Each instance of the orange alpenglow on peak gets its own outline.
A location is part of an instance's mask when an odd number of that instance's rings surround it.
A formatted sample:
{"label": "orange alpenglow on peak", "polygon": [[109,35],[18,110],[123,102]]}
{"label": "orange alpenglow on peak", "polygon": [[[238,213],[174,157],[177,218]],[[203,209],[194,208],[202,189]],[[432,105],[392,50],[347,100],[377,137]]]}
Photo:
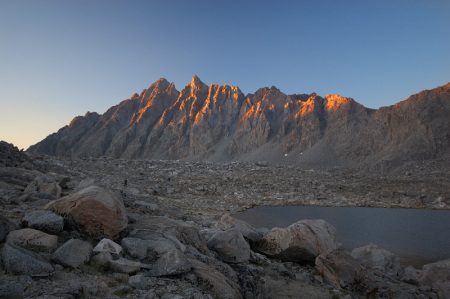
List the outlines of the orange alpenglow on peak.
{"label": "orange alpenglow on peak", "polygon": [[191,82],[192,87],[193,86],[197,86],[201,84],[204,84],[197,75],[193,75]]}

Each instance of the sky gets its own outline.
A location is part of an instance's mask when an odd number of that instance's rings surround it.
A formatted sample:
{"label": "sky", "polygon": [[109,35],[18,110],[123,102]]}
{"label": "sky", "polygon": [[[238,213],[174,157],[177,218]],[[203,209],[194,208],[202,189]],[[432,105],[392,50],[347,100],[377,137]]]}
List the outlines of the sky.
{"label": "sky", "polygon": [[181,91],[195,73],[206,84],[226,84],[240,87],[244,94],[253,93],[259,88],[275,86],[287,94],[317,93],[321,96],[333,94],[349,97],[370,108],[393,105],[424,89],[431,89],[450,82],[450,1],[446,0],[327,0],[302,1],[166,0],[157,1],[115,0],[42,0],[38,1],[0,0],[0,139],[25,149],[68,124],[75,116],[83,115],[88,111],[100,113],[148,87],[163,76]]}

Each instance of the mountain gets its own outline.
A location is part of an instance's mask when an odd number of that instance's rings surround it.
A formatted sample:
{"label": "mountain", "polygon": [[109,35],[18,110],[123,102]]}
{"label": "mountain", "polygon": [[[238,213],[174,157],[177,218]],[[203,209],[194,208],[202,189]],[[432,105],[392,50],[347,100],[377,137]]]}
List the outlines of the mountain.
{"label": "mountain", "polygon": [[351,166],[362,165],[371,169],[379,169],[398,166],[407,161],[430,159],[450,153],[450,83],[434,89],[423,91],[397,104],[375,110],[364,107],[352,99],[335,95],[320,96],[314,93],[287,95],[275,87],[265,87],[245,96],[238,87],[212,84],[208,87],[195,74],[191,82],[180,92],[165,79],[160,79],[139,95],[135,94],[130,98],[109,109],[102,115],[89,112],[84,116],[75,117],[71,123],[28,149],[31,153],[73,157],[96,157],[105,156],[128,159],[181,159],[214,161],[218,162],[235,160],[252,161],[266,161],[278,164],[317,167]]}

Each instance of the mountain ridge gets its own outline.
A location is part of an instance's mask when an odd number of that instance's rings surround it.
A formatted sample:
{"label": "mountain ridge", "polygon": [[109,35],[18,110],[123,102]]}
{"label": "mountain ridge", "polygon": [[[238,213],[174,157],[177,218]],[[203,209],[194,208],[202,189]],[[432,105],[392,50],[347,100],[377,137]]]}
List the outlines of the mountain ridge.
{"label": "mountain ridge", "polygon": [[191,81],[179,92],[173,84],[162,77],[148,88],[110,108],[102,115],[92,112],[74,118],[71,123],[27,150],[34,153],[73,157],[96,157],[105,156],[128,159],[173,159],[202,160],[220,162],[239,160],[254,162],[263,160],[277,164],[324,167],[363,165],[372,169],[386,168],[386,164],[398,165],[407,160],[422,159],[431,159],[439,154],[448,154],[450,146],[450,122],[447,116],[450,111],[450,83],[431,90],[425,90],[391,106],[374,109],[366,108],[351,98],[334,95],[319,96],[315,93],[286,95],[274,86],[261,88],[253,94],[244,95],[238,86],[210,84],[206,85],[195,74]]}

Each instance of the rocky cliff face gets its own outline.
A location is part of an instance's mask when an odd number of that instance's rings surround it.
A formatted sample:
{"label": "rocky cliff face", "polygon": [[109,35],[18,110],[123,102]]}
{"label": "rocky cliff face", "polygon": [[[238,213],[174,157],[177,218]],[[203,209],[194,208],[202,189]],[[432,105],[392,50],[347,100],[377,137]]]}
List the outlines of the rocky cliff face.
{"label": "rocky cliff face", "polygon": [[130,98],[111,108],[103,115],[88,112],[84,117],[76,117],[69,125],[29,148],[30,152],[60,156],[89,157],[109,156],[117,158],[178,159],[221,161],[240,160],[253,161],[266,160],[273,163],[328,167],[339,166],[353,166],[361,162],[374,170],[401,164],[404,160],[427,159],[449,153],[450,143],[450,84],[430,90],[423,91],[398,104],[376,110],[366,108],[352,99],[334,95],[320,96],[316,94],[286,95],[276,88],[261,88],[253,94],[245,96],[238,87],[212,84],[208,87],[195,75],[191,82],[179,93],[173,84],[164,79],[160,79],[139,95],[135,94]]}

